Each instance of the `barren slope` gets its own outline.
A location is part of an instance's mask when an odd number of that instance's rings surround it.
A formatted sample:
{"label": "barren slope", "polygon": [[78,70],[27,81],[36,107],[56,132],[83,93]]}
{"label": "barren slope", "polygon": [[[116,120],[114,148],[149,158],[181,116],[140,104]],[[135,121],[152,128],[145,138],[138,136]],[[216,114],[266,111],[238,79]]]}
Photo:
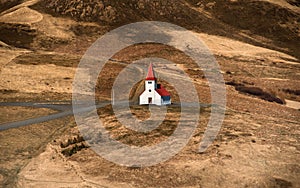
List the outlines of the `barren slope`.
{"label": "barren slope", "polygon": [[[69,117],[58,120],[0,132],[1,145],[0,168],[0,186],[9,187],[85,187],[147,187],[151,186],[172,187],[299,187],[300,165],[300,126],[299,118],[300,86],[299,36],[300,28],[299,3],[294,0],[264,0],[260,1],[246,0],[227,0],[213,1],[179,0],[137,1],[114,0],[108,1],[82,0],[9,1],[0,0],[0,101],[70,101],[74,74],[81,57],[89,46],[99,37],[111,29],[134,21],[155,20],[171,22],[193,30],[213,52],[218,62],[227,85],[227,111],[222,129],[213,145],[204,154],[198,154],[197,150],[209,117],[210,108],[202,108],[200,123],[190,142],[183,151],[168,161],[149,168],[127,168],[116,165],[101,158],[85,145],[78,132],[73,118]],[[160,57],[168,59],[184,70],[192,79],[199,93],[201,102],[210,103],[210,90],[201,70],[194,66],[192,61],[182,53],[167,46],[149,44],[129,47],[116,54],[103,73],[101,84],[97,86],[97,99],[110,99],[110,89],[116,76],[127,63],[146,57]],[[167,137],[176,123],[177,112],[172,112],[165,123],[170,125],[156,130],[143,141],[144,135],[134,134],[120,126],[109,107],[98,111],[110,132],[122,142],[135,145],[151,144]],[[1,123],[53,113],[52,110],[1,106]],[[133,107],[132,112],[144,119],[148,114],[148,109],[140,107]],[[159,74],[167,74],[182,79],[170,66]],[[139,92],[144,88],[137,87]]]}

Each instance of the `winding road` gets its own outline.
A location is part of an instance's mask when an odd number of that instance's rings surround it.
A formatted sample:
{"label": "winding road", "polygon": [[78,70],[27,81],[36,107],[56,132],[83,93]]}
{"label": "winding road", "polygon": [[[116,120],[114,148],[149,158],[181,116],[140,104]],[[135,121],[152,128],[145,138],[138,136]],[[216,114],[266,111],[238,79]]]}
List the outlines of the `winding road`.
{"label": "winding road", "polygon": [[[58,113],[52,114],[45,116],[38,117],[15,122],[11,122],[2,124],[0,124],[0,131],[1,131],[13,128],[17,128],[29,125],[45,122],[61,118],[68,116],[74,115],[71,102],[67,103],[60,104],[56,104],[56,100],[55,102],[38,103],[30,102],[6,102],[0,103],[0,106],[13,106],[28,107],[43,108],[47,108],[60,111]],[[81,108],[74,113],[80,113],[92,111],[94,107],[82,105],[82,108]],[[96,108],[101,108],[111,103],[109,102],[103,102],[99,104],[96,104]]]}
{"label": "winding road", "polygon": [[[35,118],[27,119],[25,120],[0,124],[0,131],[9,130],[7,129],[17,128],[34,124],[36,124],[53,120],[65,117],[74,115],[76,113],[80,113],[89,112],[95,109],[95,107],[90,105],[91,106],[87,106],[85,102],[84,104],[83,102],[82,107],[76,108],[79,110],[73,111],[72,105],[72,101],[52,101],[50,102],[2,102],[0,103],[0,107],[9,106],[31,107],[38,108],[47,108],[59,111],[58,113],[48,115]],[[199,105],[202,107],[209,107],[213,105],[209,104],[206,104],[202,103],[198,104],[188,103],[173,103],[172,106],[177,107],[185,106],[186,107],[195,107]],[[96,108],[102,108],[106,106],[111,104],[110,100],[104,102],[96,103]],[[114,105],[121,105],[128,104],[128,101],[121,101],[117,102],[114,102]]]}

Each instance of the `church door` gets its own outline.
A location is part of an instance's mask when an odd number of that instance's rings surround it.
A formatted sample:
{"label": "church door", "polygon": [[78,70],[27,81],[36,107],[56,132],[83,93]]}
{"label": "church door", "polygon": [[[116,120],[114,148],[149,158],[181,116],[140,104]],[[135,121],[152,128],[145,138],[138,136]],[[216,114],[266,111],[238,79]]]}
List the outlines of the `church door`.
{"label": "church door", "polygon": [[152,98],[150,96],[148,99],[148,104],[152,104]]}

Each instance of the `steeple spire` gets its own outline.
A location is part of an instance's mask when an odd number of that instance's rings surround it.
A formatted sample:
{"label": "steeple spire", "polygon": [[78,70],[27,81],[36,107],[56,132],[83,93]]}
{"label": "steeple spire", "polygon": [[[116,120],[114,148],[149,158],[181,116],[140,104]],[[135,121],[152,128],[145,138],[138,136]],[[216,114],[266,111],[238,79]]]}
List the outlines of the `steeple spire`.
{"label": "steeple spire", "polygon": [[154,72],[152,63],[151,62],[148,69],[148,73],[146,79],[147,80],[156,80],[155,73]]}

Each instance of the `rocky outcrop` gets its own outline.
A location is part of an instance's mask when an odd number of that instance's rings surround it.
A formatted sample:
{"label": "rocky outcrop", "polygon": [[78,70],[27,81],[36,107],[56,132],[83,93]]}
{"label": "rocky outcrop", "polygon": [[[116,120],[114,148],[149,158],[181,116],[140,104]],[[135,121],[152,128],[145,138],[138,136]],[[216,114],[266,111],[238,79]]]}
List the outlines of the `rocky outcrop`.
{"label": "rocky outcrop", "polygon": [[114,8],[104,1],[86,0],[68,0],[64,1],[56,0],[47,0],[43,2],[42,2],[47,9],[53,12],[58,13],[62,15],[70,16],[78,20],[87,21],[95,21],[112,22],[116,19],[117,13],[116,14],[116,9]]}

